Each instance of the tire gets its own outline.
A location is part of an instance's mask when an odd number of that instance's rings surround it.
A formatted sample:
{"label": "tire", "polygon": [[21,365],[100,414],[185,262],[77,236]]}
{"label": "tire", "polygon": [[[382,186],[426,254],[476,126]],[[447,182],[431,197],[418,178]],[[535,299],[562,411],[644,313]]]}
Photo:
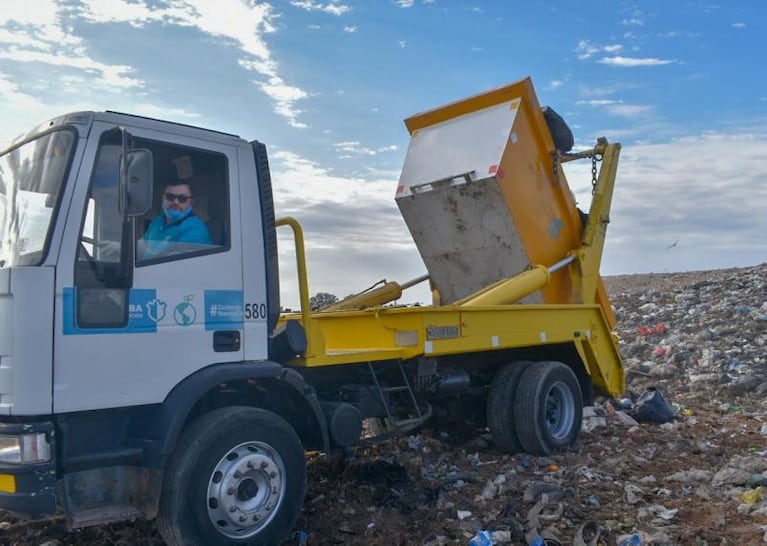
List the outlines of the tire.
{"label": "tire", "polygon": [[265,410],[243,406],[232,406],[211,411],[194,422],[183,432],[164,474],[158,517],[158,530],[168,546],[276,545],[282,543],[293,528],[302,506],[306,488],[306,463],[304,449],[296,433],[284,419]]}
{"label": "tire", "polygon": [[487,425],[495,443],[501,450],[510,454],[518,453],[523,449],[518,438],[514,417],[515,399],[520,378],[532,363],[525,361],[508,363],[498,371],[493,378],[487,398],[486,409]]}
{"label": "tire", "polygon": [[529,367],[521,377],[518,384],[514,406],[514,421],[521,446],[528,453],[536,455],[548,455],[553,451],[571,446],[576,441],[581,429],[583,408],[582,403],[582,396],[577,378],[569,367],[559,362],[540,362]]}

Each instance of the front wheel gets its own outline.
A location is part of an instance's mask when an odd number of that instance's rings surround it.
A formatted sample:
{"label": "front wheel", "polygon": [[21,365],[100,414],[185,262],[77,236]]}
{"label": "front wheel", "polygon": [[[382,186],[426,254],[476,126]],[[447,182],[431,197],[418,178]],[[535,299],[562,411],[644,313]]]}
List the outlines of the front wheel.
{"label": "front wheel", "polygon": [[291,531],[301,509],[306,488],[306,464],[304,450],[296,433],[284,419],[266,410],[241,406],[234,406],[214,410],[195,421],[182,435],[165,473],[158,516],[158,526],[160,533],[169,546],[277,545],[281,543]]}

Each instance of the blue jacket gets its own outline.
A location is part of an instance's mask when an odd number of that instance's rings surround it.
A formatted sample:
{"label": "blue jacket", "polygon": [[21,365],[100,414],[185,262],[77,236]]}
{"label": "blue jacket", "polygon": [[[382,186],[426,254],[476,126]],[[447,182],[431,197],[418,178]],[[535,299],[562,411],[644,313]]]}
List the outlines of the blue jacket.
{"label": "blue jacket", "polygon": [[188,243],[206,245],[213,245],[212,239],[205,224],[201,218],[192,214],[177,222],[167,224],[165,214],[161,213],[152,220],[142,238],[143,240],[152,242],[147,244],[144,258],[151,257],[160,253],[169,248],[174,243]]}

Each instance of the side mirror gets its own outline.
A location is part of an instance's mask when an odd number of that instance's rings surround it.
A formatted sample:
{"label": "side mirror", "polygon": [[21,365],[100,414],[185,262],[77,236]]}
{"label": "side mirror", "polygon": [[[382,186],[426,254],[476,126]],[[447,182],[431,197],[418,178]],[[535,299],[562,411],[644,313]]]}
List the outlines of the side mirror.
{"label": "side mirror", "polygon": [[135,149],[127,152],[124,157],[128,157],[124,172],[125,178],[121,186],[125,188],[127,199],[126,215],[130,217],[144,215],[151,209],[153,193],[153,157],[151,151],[147,149]]}

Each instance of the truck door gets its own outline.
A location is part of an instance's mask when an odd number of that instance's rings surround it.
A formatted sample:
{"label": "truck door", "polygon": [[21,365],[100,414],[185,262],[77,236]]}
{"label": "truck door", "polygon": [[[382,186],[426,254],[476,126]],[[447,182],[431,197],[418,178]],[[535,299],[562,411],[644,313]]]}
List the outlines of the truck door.
{"label": "truck door", "polygon": [[[115,125],[98,122],[93,126],[82,165],[93,165],[92,169],[82,168],[76,186],[73,205],[68,218],[57,273],[55,358],[53,384],[55,413],[161,402],[174,386],[196,370],[220,362],[242,361],[243,287],[240,233],[230,227],[239,223],[238,159],[236,146],[199,138],[200,131],[179,129],[179,135],[133,126],[122,132]],[[151,152],[153,191],[145,215],[126,218],[119,188],[119,164],[124,150],[143,149]]]}

